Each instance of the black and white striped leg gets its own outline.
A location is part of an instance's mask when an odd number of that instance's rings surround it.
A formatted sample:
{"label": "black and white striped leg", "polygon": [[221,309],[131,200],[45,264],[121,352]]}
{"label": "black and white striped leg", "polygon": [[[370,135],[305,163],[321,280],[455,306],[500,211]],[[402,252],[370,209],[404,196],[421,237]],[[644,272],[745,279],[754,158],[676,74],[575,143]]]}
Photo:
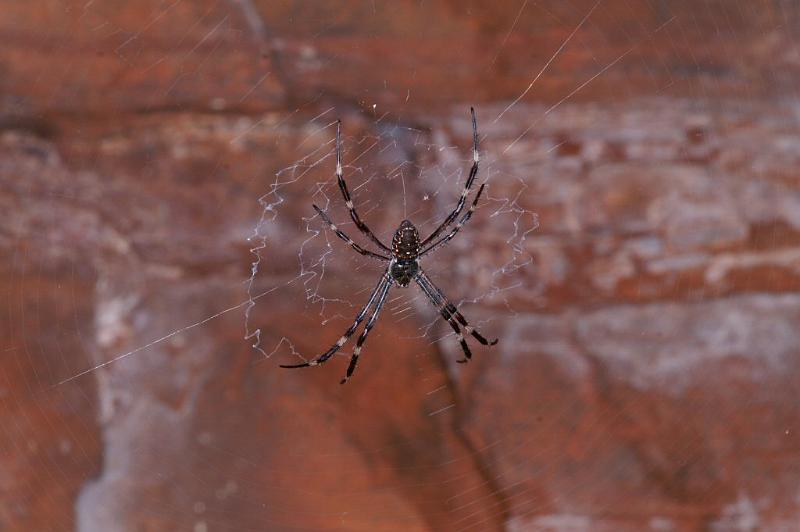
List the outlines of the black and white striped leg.
{"label": "black and white striped leg", "polygon": [[344,385],[354,373],[362,347],[370,331],[374,325],[385,302],[390,288],[393,282],[390,277],[388,281],[382,288],[373,313],[367,321],[364,329],[358,338],[345,377],[339,382]]}
{"label": "black and white striped leg", "polygon": [[460,229],[464,226],[471,217],[474,211],[486,184],[482,183],[472,203],[466,213],[461,218],[451,231],[449,234],[425,248],[421,251],[419,256],[421,257],[445,244],[457,234]]}
{"label": "black and white striped leg", "polygon": [[471,108],[472,123],[473,129],[473,163],[467,180],[461,194],[460,198],[456,207],[436,230],[421,243],[422,248],[432,241],[450,225],[456,219],[463,209],[465,205],[467,197],[476,178],[478,170],[479,159],[477,126],[474,108]]}
{"label": "black and white striped leg", "polygon": [[432,287],[426,283],[424,279],[418,275],[415,279],[417,283],[431,302],[437,309],[441,315],[448,323],[455,333],[466,358],[457,360],[458,363],[464,363],[471,359],[472,355],[471,351],[463,335],[459,326],[453,318],[452,314],[446,306],[446,302],[439,298]]}
{"label": "black and white striped leg", "polygon": [[439,300],[449,312],[464,328],[465,332],[471,335],[483,345],[488,345],[492,346],[498,343],[498,339],[488,340],[483,336],[472,326],[468,322],[464,316],[460,312],[454,304],[453,305],[444,294],[420,268],[418,275],[418,281],[426,284],[431,290],[437,294]]}
{"label": "black and white striped leg", "polygon": [[315,366],[319,365],[325,362],[335,354],[349,339],[363,320],[369,309],[378,297],[384,290],[388,290],[388,287],[391,283],[390,271],[387,269],[382,276],[381,279],[373,291],[368,301],[356,317],[353,323],[335,344],[334,344],[324,353],[313,360],[298,364],[290,365],[280,365],[280,367],[287,368],[295,368]]}
{"label": "black and white striped leg", "polygon": [[322,218],[329,226],[330,229],[340,238],[349,244],[354,250],[363,255],[387,261],[391,259],[387,256],[381,255],[365,249],[356,243],[347,235],[336,226],[318,206],[313,205],[313,207]]}
{"label": "black and white striped leg", "polygon": [[380,241],[360,218],[355,208],[345,181],[343,177],[343,168],[341,162],[341,141],[340,137],[341,121],[337,119],[336,146],[336,175],[339,187],[351,217],[358,229],[384,251],[390,252],[390,249]]}

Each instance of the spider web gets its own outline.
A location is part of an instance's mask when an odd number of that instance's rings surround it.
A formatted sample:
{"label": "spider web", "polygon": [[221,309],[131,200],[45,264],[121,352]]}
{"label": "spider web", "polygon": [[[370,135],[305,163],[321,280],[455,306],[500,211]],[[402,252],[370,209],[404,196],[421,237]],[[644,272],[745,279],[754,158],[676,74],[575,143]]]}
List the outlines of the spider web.
{"label": "spider web", "polygon": [[[275,246],[287,247],[282,235],[270,240],[271,226],[294,223],[297,210],[285,209],[286,197],[308,197],[296,259],[298,269],[286,286],[297,286],[311,311],[318,314],[321,326],[329,327],[332,321],[345,330],[387,265],[362,257],[327,230],[327,226],[309,208],[312,201],[332,216],[337,226],[363,245],[366,239],[349,219],[335,179],[330,176],[335,164],[334,109],[330,108],[312,120],[314,130],[308,135],[324,141],[298,161],[278,172],[267,193],[261,197],[262,215],[250,238],[254,258],[248,286],[248,304],[245,314],[246,338],[253,340],[253,347],[267,358],[275,355],[300,353],[291,338],[285,336],[262,343],[262,329],[251,326],[251,312],[262,296],[279,297],[269,285],[258,288],[260,276],[272,277],[264,271],[271,258],[282,255]],[[389,243],[399,223],[392,224],[391,218],[416,220],[422,237],[432,232],[455,206],[471,163],[471,145],[459,148],[451,137],[470,138],[469,114],[432,129],[426,125],[419,127],[392,121],[385,115],[369,117],[364,126],[368,133],[345,139],[343,167],[357,209],[365,219],[380,220],[368,224],[384,243]],[[532,257],[525,247],[525,241],[538,224],[536,213],[521,206],[517,199],[528,189],[522,178],[512,177],[501,194],[492,194],[491,181],[500,177],[493,176],[493,157],[484,155],[479,173],[483,179],[471,189],[474,196],[481,181],[490,186],[474,218],[487,218],[482,222],[471,221],[455,238],[466,242],[450,243],[422,263],[433,273],[442,272],[474,282],[467,273],[478,268],[485,278],[479,285],[480,293],[469,296],[450,295],[458,305],[488,300],[513,312],[512,305],[505,294],[525,282],[516,275],[520,268],[531,265]],[[419,337],[435,342],[441,338],[441,331],[434,333],[437,320],[421,291],[412,285],[411,290],[393,289],[381,320],[391,323],[415,318],[414,308],[427,316],[419,326]],[[470,264],[469,250],[478,236],[470,235],[471,226],[492,225],[493,244],[506,248],[489,263]],[[343,349],[336,355],[349,357],[348,350]],[[331,285],[347,289],[333,292]],[[342,308],[349,309],[349,315],[342,315]],[[285,263],[284,256],[274,262]],[[359,278],[347,277],[351,271]]]}

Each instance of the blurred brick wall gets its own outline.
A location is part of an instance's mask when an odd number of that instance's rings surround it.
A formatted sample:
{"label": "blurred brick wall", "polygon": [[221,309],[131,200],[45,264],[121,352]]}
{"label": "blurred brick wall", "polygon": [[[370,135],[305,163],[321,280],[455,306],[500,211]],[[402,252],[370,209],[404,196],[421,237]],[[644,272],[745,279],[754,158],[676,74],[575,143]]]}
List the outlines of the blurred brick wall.
{"label": "blurred brick wall", "polygon": [[[652,1],[496,2],[108,2],[50,0],[31,3],[0,1],[0,268],[4,319],[0,319],[0,528],[10,530],[265,530],[308,529],[384,530],[792,530],[800,519],[798,421],[800,285],[800,213],[798,108],[794,100],[800,54],[796,39],[800,12],[792,2]],[[263,361],[243,338],[243,282],[250,273],[249,234],[262,212],[257,201],[280,171],[330,140],[332,116],[343,117],[348,135],[377,135],[382,122],[410,125],[433,145],[457,145],[465,162],[470,137],[464,113],[471,103],[479,109],[484,175],[491,175],[486,204],[431,271],[455,299],[480,297],[507,253],[508,228],[489,218],[493,200],[515,197],[525,213],[537,213],[540,225],[522,243],[531,263],[510,275],[516,289],[466,305],[466,313],[502,342],[492,350],[478,348],[469,367],[456,366],[458,346],[445,324],[423,339],[418,328],[435,317],[424,305],[413,304],[412,318],[394,322],[387,311],[368,342],[355,380],[339,388],[342,360],[313,371],[278,371],[279,356]],[[288,334],[306,356],[335,340],[357,309],[342,304],[323,325],[299,283],[291,285],[315,187],[292,189],[256,291],[282,286],[280,293],[259,299],[251,317],[272,343]],[[326,290],[357,305],[379,274],[375,267],[353,266],[336,240]],[[441,166],[450,152],[427,150],[425,142],[397,141],[408,158]],[[370,223],[389,232],[403,213],[395,206],[369,212]],[[586,21],[523,99],[504,113],[586,16]],[[423,215],[439,220],[459,192],[456,186]],[[331,165],[310,169],[310,183],[331,181]],[[425,181],[407,180],[408,197],[423,198]],[[387,163],[371,152],[358,163],[362,169]],[[83,376],[83,369],[131,354]],[[401,194],[396,182],[380,194]]]}

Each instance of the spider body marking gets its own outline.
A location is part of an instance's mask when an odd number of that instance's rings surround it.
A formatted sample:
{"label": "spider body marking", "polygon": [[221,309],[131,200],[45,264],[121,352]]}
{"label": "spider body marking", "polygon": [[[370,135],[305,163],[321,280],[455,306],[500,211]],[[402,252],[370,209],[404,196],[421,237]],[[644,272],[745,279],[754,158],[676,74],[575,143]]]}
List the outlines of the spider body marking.
{"label": "spider body marking", "polygon": [[420,240],[418,231],[411,221],[407,220],[403,220],[393,237],[391,249],[392,258],[390,270],[391,275],[394,280],[400,287],[407,287],[417,274],[419,270],[418,258],[420,251]]}
{"label": "spider body marking", "polygon": [[[477,331],[426,274],[420,266],[419,259],[450,241],[469,220],[476,207],[485,185],[481,184],[475,197],[465,213],[461,215],[477,175],[479,159],[477,126],[474,109],[471,108],[473,136],[473,163],[456,207],[428,237],[422,240],[416,227],[408,220],[403,220],[393,236],[390,248],[383,244],[360,218],[355,208],[344,178],[341,160],[341,123],[337,120],[336,149],[336,172],[337,182],[350,215],[357,228],[379,248],[380,252],[374,252],[362,247],[336,226],[322,210],[314,204],[313,207],[334,233],[358,253],[389,263],[365,305],[358,314],[353,323],[345,332],[326,352],[314,359],[297,364],[280,366],[286,368],[297,368],[321,365],[332,357],[351,337],[372,308],[372,312],[356,342],[346,374],[341,383],[346,383],[355,370],[362,347],[375,323],[393,284],[404,287],[415,281],[423,293],[453,330],[464,353],[464,358],[456,361],[462,364],[471,359],[472,355],[464,334],[470,335],[483,345],[496,345],[497,339],[489,341]],[[455,223],[445,236],[438,236]]]}

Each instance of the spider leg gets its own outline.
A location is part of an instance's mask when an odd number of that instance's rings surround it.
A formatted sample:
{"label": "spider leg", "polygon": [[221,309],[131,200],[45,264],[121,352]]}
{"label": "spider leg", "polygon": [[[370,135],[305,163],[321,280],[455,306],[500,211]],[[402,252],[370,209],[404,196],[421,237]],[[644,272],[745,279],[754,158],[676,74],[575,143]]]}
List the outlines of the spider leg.
{"label": "spider leg", "polygon": [[336,175],[339,187],[351,217],[358,229],[384,251],[390,252],[390,249],[380,241],[360,218],[355,208],[353,203],[345,181],[343,177],[343,170],[341,162],[341,142],[340,137],[341,121],[337,119],[336,146]]}
{"label": "spider leg", "polygon": [[477,175],[479,159],[477,126],[474,108],[470,108],[472,118],[473,134],[473,163],[466,182],[455,210],[451,212],[448,216],[436,230],[421,243],[421,247],[425,247],[428,243],[432,241],[456,219],[463,209],[465,205],[467,197]]}
{"label": "spider leg", "polygon": [[366,315],[369,309],[377,298],[379,293],[383,290],[387,290],[391,282],[388,268],[382,276],[381,279],[373,291],[368,301],[356,317],[353,323],[336,343],[331,346],[327,351],[315,359],[303,363],[291,365],[280,365],[280,367],[287,368],[294,368],[307,367],[319,365],[325,362],[335,354],[348,340],[353,334]]}
{"label": "spider leg", "polygon": [[320,208],[315,205],[312,205],[317,212],[328,225],[331,230],[335,232],[337,236],[346,242],[357,252],[363,255],[382,260],[389,261],[389,257],[366,250],[356,243],[347,235],[336,226]]}
{"label": "spider leg", "polygon": [[364,329],[358,338],[345,377],[339,382],[344,385],[352,375],[356,367],[362,346],[366,340],[367,336],[374,325],[385,302],[390,288],[393,282],[390,276],[385,284],[384,284],[374,311],[370,318],[368,319]]}
{"label": "spider leg", "polygon": [[431,302],[437,308],[443,319],[447,321],[455,333],[458,339],[465,356],[465,358],[456,361],[460,363],[464,363],[471,359],[472,355],[471,351],[462,333],[460,328],[454,319],[451,312],[447,307],[445,302],[441,300],[431,287],[418,275],[415,279],[420,287]]}
{"label": "spider leg", "polygon": [[421,268],[417,275],[418,281],[427,285],[430,290],[436,293],[438,299],[444,307],[463,326],[465,331],[473,336],[477,341],[483,345],[494,345],[498,342],[498,338],[490,341],[484,337],[472,326],[468,322],[464,316],[460,313],[455,305],[451,303],[441,290],[433,282],[425,273]]}
{"label": "spider leg", "polygon": [[480,187],[477,194],[469,208],[450,232],[450,233],[438,240],[438,241],[431,244],[420,252],[419,257],[423,256],[437,248],[445,244],[456,235],[461,228],[471,217],[474,211],[485,186],[484,182]]}

